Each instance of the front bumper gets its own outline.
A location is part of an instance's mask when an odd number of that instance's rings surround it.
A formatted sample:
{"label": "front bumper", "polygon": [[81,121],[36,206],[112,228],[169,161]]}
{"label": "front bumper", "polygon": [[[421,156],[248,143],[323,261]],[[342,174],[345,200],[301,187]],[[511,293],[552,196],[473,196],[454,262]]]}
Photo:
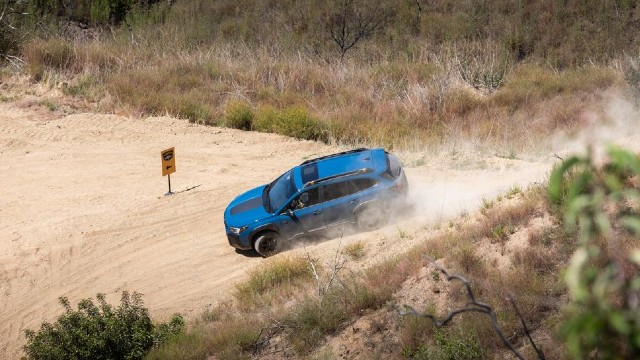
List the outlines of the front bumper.
{"label": "front bumper", "polygon": [[241,250],[250,250],[252,246],[243,245],[238,235],[232,234],[227,233],[227,236],[229,244],[230,245],[235,248]]}
{"label": "front bumper", "polygon": [[246,235],[245,232],[241,233],[244,237],[235,233],[231,232],[229,227],[225,222],[225,228],[228,241],[230,246],[240,250],[248,250],[252,249],[249,239],[245,239]]}

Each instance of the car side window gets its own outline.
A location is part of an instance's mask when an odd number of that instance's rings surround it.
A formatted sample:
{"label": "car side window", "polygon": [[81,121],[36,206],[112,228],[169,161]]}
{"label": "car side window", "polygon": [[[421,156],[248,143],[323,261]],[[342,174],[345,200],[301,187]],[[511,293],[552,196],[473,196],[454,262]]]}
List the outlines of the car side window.
{"label": "car side window", "polygon": [[317,187],[308,190],[301,193],[293,199],[289,206],[290,209],[295,210],[304,208],[318,204],[320,202],[319,193],[319,188]]}
{"label": "car side window", "polygon": [[355,190],[351,181],[343,181],[335,183],[324,186],[324,202],[329,201],[349,195],[354,193]]}
{"label": "car side window", "polygon": [[378,183],[373,179],[367,178],[358,178],[360,179],[356,179],[352,180],[353,186],[355,192],[359,192],[367,189],[372,187]]}

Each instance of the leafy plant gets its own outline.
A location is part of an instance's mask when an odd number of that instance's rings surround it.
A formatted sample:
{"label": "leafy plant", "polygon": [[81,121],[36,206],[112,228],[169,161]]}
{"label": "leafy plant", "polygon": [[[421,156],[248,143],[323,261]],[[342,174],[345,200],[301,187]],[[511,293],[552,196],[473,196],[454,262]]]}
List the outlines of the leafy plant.
{"label": "leafy plant", "polygon": [[28,359],[141,359],[153,346],[161,343],[171,336],[180,333],[184,325],[184,319],[179,315],[174,315],[170,322],[154,325],[149,316],[148,311],[143,305],[140,293],[123,292],[120,305],[116,309],[107,303],[104,294],[96,294],[97,305],[90,299],[85,299],[79,302],[77,311],[73,309],[66,297],[60,297],[60,303],[66,311],[53,323],[44,322],[38,332],[26,330],[27,344],[23,347]]}
{"label": "leafy plant", "polygon": [[[636,242],[640,233],[640,190],[637,185],[640,174],[640,159],[630,152],[611,146],[607,149],[608,161],[603,167],[597,166],[591,154],[569,158],[553,171],[550,181],[549,194],[552,200],[566,209],[566,224],[572,229],[577,227],[580,246],[573,255],[566,273],[566,280],[571,298],[568,310],[568,318],[561,333],[566,340],[569,353],[575,359],[593,358],[604,359],[638,358],[640,354],[640,314],[638,300],[640,293],[640,253]],[[633,247],[632,251],[625,250]]]}

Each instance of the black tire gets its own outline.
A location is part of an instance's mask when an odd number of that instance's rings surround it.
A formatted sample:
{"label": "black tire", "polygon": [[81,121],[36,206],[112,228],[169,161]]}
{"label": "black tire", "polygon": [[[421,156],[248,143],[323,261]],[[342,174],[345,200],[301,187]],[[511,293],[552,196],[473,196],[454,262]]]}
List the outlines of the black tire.
{"label": "black tire", "polygon": [[356,221],[358,228],[362,231],[369,231],[374,230],[380,228],[383,224],[385,219],[384,214],[382,210],[374,207],[368,206],[358,211],[356,215]]}
{"label": "black tire", "polygon": [[254,248],[256,252],[264,257],[269,257],[274,255],[280,252],[281,248],[281,243],[279,234],[272,231],[261,233],[257,238],[254,243]]}

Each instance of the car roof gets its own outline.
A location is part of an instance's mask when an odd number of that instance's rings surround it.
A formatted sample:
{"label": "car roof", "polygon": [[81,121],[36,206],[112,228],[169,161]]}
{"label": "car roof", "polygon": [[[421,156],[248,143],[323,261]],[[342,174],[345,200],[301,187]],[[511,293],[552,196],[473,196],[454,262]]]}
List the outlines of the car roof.
{"label": "car roof", "polygon": [[372,149],[362,148],[329,155],[305,161],[294,169],[294,177],[298,190],[308,183],[319,179],[330,178],[364,169],[368,172],[384,172],[386,165],[385,152],[382,148]]}

